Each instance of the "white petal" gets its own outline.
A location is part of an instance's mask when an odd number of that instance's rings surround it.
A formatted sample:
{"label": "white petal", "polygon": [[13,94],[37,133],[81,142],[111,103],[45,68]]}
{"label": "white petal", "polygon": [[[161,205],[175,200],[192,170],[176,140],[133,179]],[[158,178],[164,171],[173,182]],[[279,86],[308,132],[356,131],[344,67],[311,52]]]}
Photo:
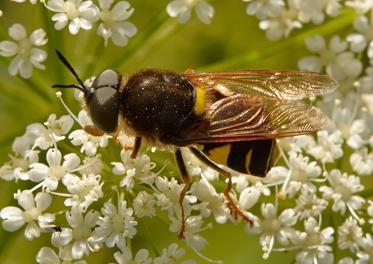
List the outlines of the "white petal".
{"label": "white petal", "polygon": [[109,38],[111,37],[112,33],[110,29],[111,28],[106,28],[104,24],[102,23],[98,26],[97,31],[97,35],[102,36],[104,38],[104,42],[105,46],[107,46]]}
{"label": "white petal", "polygon": [[69,174],[69,173],[65,175],[62,180],[63,184],[67,187],[72,185],[79,181],[79,177],[73,174]]}
{"label": "white petal", "polygon": [[295,217],[295,213],[294,210],[289,208],[284,210],[279,217],[279,221],[284,225],[287,226],[291,226],[295,224],[297,219],[297,217]]}
{"label": "white petal", "polygon": [[52,11],[57,12],[64,12],[64,1],[62,0],[49,0],[46,6],[46,7]]}
{"label": "white petal", "polygon": [[50,167],[51,166],[59,166],[61,163],[62,157],[61,152],[57,149],[49,149],[46,156],[47,161]]}
{"label": "white petal", "polygon": [[25,224],[23,217],[23,211],[17,207],[11,206],[10,207],[6,207],[1,210],[0,213],[0,217],[4,220],[2,224],[4,229],[10,232],[17,230]]}
{"label": "white petal", "polygon": [[84,222],[84,221],[82,213],[81,208],[77,206],[73,207],[72,207],[71,211],[71,215],[70,213],[69,215],[67,211],[67,218],[66,216],[68,223],[69,221],[70,226],[74,228],[79,226],[83,224]]}
{"label": "white petal", "polygon": [[17,75],[18,72],[21,64],[22,64],[23,61],[20,56],[16,56],[12,61],[9,66],[8,68],[9,74],[13,76]]}
{"label": "white petal", "polygon": [[189,9],[188,8],[186,5],[184,0],[175,0],[171,2],[167,5],[167,12],[171,17],[175,17],[179,15],[180,13],[185,12]]}
{"label": "white petal", "polygon": [[111,6],[113,2],[113,0],[99,0],[99,4],[101,8],[101,9],[106,10],[110,9]]}
{"label": "white petal", "polygon": [[144,260],[147,260],[149,256],[149,251],[145,249],[143,249],[139,250],[136,254],[135,259],[135,261],[137,261],[141,263],[146,261]]}
{"label": "white petal", "polygon": [[298,62],[298,67],[303,70],[306,70],[316,72],[321,72],[322,66],[318,57],[314,56],[310,56],[302,59]]}
{"label": "white petal", "polygon": [[38,217],[38,221],[40,225],[45,224],[51,223],[55,221],[55,215],[53,214],[43,214],[45,215],[41,215]]}
{"label": "white petal", "polygon": [[211,19],[214,15],[214,9],[212,6],[205,2],[201,2],[197,4],[196,9],[196,13],[198,17],[202,22],[206,24],[210,24],[211,23]]}
{"label": "white petal", "polygon": [[363,51],[366,46],[367,42],[364,36],[360,34],[351,34],[347,36],[347,42],[348,40],[351,44],[351,50],[355,52],[359,52]]}
{"label": "white petal", "polygon": [[368,48],[368,57],[372,59],[373,57],[373,41],[370,41]]}
{"label": "white petal", "polygon": [[129,36],[127,37],[132,37],[137,33],[137,29],[135,25],[129,22],[124,22],[123,24],[122,22],[122,27],[124,31],[125,35]]}
{"label": "white petal", "polygon": [[18,198],[18,202],[21,207],[28,211],[34,208],[35,208],[35,206],[34,197],[32,192],[28,190],[26,190],[19,193]]}
{"label": "white petal", "polygon": [[46,32],[42,29],[38,29],[34,31],[33,31],[30,37],[30,39],[33,45],[37,46],[41,46],[47,43],[48,40],[45,38],[46,34]]}
{"label": "white petal", "polygon": [[111,12],[111,14],[114,20],[118,21],[122,21],[127,19],[131,16],[135,9],[131,8],[129,3],[125,1],[120,1],[122,2],[118,2],[113,8]]}
{"label": "white petal", "polygon": [[368,108],[369,113],[372,115],[373,115],[373,94],[364,94],[363,96],[362,94],[362,99],[365,104]]}
{"label": "white petal", "polygon": [[13,56],[17,54],[18,48],[18,44],[12,41],[3,41],[1,42],[0,43],[0,55],[6,57]]}
{"label": "white petal", "polygon": [[40,249],[36,257],[36,261],[41,264],[50,264],[52,263],[59,264],[60,262],[59,258],[55,252],[51,248],[47,247],[44,247]]}
{"label": "white petal", "polygon": [[[128,41],[128,39],[125,34],[122,33],[124,32],[116,31],[114,32],[112,32],[112,37],[111,35],[112,41],[116,46],[122,47],[127,45]],[[96,152],[96,150],[95,149],[93,156]],[[93,151],[93,150],[94,149],[90,150]],[[92,156],[92,155],[93,154],[89,155]]]}
{"label": "white petal", "polygon": [[60,30],[64,28],[68,23],[68,20],[60,20],[56,22],[54,26],[56,30]]}
{"label": "white petal", "polygon": [[97,6],[91,3],[93,2],[90,1],[85,1],[81,3],[79,7],[80,17],[86,19],[91,22],[94,22],[98,20],[99,16],[98,17],[99,11],[99,10]]}
{"label": "white petal", "polygon": [[97,220],[99,216],[98,212],[94,211],[93,212],[92,210],[88,212],[85,217],[85,224],[91,227],[94,227],[96,224]]}
{"label": "white petal", "polygon": [[72,234],[72,229],[68,228],[62,228],[62,231],[60,232],[54,232],[52,235],[51,239],[52,245],[54,245],[56,247],[62,247],[66,245],[73,239]]}
{"label": "white petal", "polygon": [[348,44],[344,41],[341,40],[339,36],[333,36],[329,44],[331,52],[332,50],[335,53],[339,53],[345,50],[348,46]]}
{"label": "white petal", "polygon": [[92,25],[90,21],[86,19],[80,18],[79,20],[79,24],[80,28],[87,30],[88,30],[92,28]]}
{"label": "white petal", "polygon": [[83,145],[83,147],[85,150],[86,155],[90,157],[94,156],[96,154],[97,150],[97,149],[96,145],[91,142],[87,142],[87,143]]}
{"label": "white petal", "polygon": [[262,204],[261,211],[264,218],[269,219],[275,218],[277,214],[276,209],[273,204],[268,203],[266,204]]}
{"label": "white petal", "polygon": [[28,223],[25,229],[24,234],[26,238],[26,239],[31,240],[35,238],[40,236],[40,229],[38,225],[34,222],[29,222],[31,223]]}
{"label": "white petal", "polygon": [[324,49],[325,49],[325,41],[323,37],[319,35],[316,36],[311,38],[306,39],[305,42],[306,45],[309,50],[315,53],[316,53]]}
{"label": "white petal", "polygon": [[37,48],[33,48],[31,49],[30,60],[31,62],[36,68],[44,70],[45,68],[45,66],[39,63],[45,61],[47,57],[47,53],[43,50]]}
{"label": "white petal", "polygon": [[177,20],[181,23],[185,23],[190,19],[191,15],[191,9],[188,9],[184,12],[182,12],[178,15]]}
{"label": "white petal", "polygon": [[78,241],[76,242],[74,242],[71,253],[72,253],[72,257],[75,259],[79,259],[83,257],[85,251],[87,246],[84,242]]}
{"label": "white petal", "polygon": [[36,206],[36,207],[42,211],[46,210],[50,205],[52,201],[52,197],[47,193],[40,192],[38,193],[37,194],[35,198]]}
{"label": "white petal", "polygon": [[239,204],[242,209],[247,210],[249,209],[256,204],[259,198],[260,194],[260,193],[256,188],[250,187],[245,189],[244,189],[242,193],[241,194],[240,193]]}
{"label": "white petal", "polygon": [[39,182],[43,180],[48,177],[48,172],[49,168],[44,164],[40,163],[35,163],[30,165],[31,170],[29,172],[29,177],[31,181],[35,182]]}
{"label": "white petal", "polygon": [[28,61],[23,61],[20,65],[19,70],[20,76],[26,79],[31,77],[32,75],[32,64]]}
{"label": "white petal", "polygon": [[354,20],[353,25],[355,29],[362,33],[368,31],[369,29],[369,25],[368,18],[364,16],[359,16]]}
{"label": "white petal", "polygon": [[79,31],[80,27],[79,26],[79,18],[76,18],[72,20],[69,24],[69,30],[71,34],[76,35]]}
{"label": "white petal", "polygon": [[119,162],[112,162],[111,164],[115,167],[112,170],[112,172],[116,175],[122,175],[126,173],[126,170],[123,164]]}
{"label": "white petal", "polygon": [[65,116],[60,117],[61,132],[63,135],[68,133],[71,129],[74,123],[74,121],[72,117],[68,115],[63,115]]}
{"label": "white petal", "polygon": [[59,182],[58,180],[54,178],[49,177],[45,179],[43,183],[43,187],[47,189],[49,191],[55,191],[58,187]]}
{"label": "white petal", "polygon": [[56,30],[60,30],[64,28],[67,24],[69,20],[68,20],[67,16],[63,13],[59,13],[61,14],[54,14],[56,15],[52,16],[52,20],[56,22],[54,26]]}
{"label": "white petal", "polygon": [[26,34],[25,28],[20,24],[13,24],[9,29],[9,34],[14,40],[19,41],[26,38],[27,37]]}
{"label": "white petal", "polygon": [[66,168],[70,171],[75,169],[79,166],[80,162],[80,160],[78,156],[74,153],[71,153],[64,156],[64,161],[62,166]]}

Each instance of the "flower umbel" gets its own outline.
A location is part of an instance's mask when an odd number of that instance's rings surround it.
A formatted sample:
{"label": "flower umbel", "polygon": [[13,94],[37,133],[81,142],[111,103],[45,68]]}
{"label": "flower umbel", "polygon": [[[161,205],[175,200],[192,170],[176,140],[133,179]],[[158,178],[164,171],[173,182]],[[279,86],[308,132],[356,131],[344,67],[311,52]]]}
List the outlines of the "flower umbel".
{"label": "flower umbel", "polygon": [[172,17],[176,17],[180,23],[185,23],[189,20],[191,16],[192,10],[194,7],[198,18],[204,23],[207,24],[211,23],[211,20],[214,15],[214,8],[204,0],[172,0],[167,6],[167,10],[168,14]]}
{"label": "flower umbel", "polygon": [[8,32],[13,41],[4,41],[0,42],[0,55],[6,57],[15,57],[10,64],[8,69],[9,73],[14,76],[18,74],[24,78],[30,78],[32,74],[32,69],[33,67],[44,70],[45,66],[40,63],[45,61],[47,57],[47,53],[43,50],[37,47],[45,45],[47,43],[46,34],[43,29],[38,29],[32,32],[28,38],[25,28],[20,24],[15,24],[10,27]]}
{"label": "flower umbel", "polygon": [[68,25],[69,32],[74,35],[78,33],[81,28],[85,30],[91,30],[93,22],[97,21],[98,17],[98,10],[97,6],[92,3],[92,1],[73,0],[47,0],[46,7],[50,10],[58,14],[53,15],[52,20],[55,21],[55,29],[60,30]]}
{"label": "flower umbel", "polygon": [[128,42],[128,38],[132,37],[137,33],[137,28],[130,22],[126,21],[132,14],[135,9],[131,8],[129,3],[125,1],[121,1],[117,3],[111,8],[114,0],[100,0],[99,2],[101,10],[99,14],[101,23],[99,25],[97,30],[97,34],[103,37],[105,41],[105,45],[107,45],[110,38],[114,44],[121,47],[125,46]]}
{"label": "flower umbel", "polygon": [[[309,264],[367,264],[373,262],[373,188],[373,0],[253,0],[231,1],[190,0],[148,1],[114,0],[11,0],[1,5],[0,16],[7,28],[0,28],[0,67],[10,70],[0,81],[1,161],[0,178],[6,181],[2,186],[3,202],[14,193],[14,201],[0,210],[3,229],[10,232],[20,230],[13,237],[0,231],[0,263],[12,263],[5,248],[23,249],[30,253],[17,234],[24,234],[28,244],[39,245],[36,263],[117,263],[122,264],[223,263],[203,255],[206,251],[219,254],[225,263],[237,263],[241,248],[234,243],[227,245],[229,239],[252,234],[263,252],[250,251],[274,262]],[[207,84],[200,85],[190,80],[191,70],[177,76],[188,80],[194,89],[193,104],[203,101],[207,120],[216,123],[208,118],[213,104],[253,91],[265,116],[269,118],[264,127],[269,133],[253,133],[242,139],[234,122],[252,130],[251,122],[258,114],[240,115],[222,120],[237,136],[233,140],[276,140],[276,148],[271,148],[272,159],[260,160],[261,149],[253,149],[244,155],[230,144],[223,144],[230,152],[228,159],[216,164],[221,172],[240,160],[245,169],[276,162],[264,178],[227,170],[221,174],[197,158],[188,146],[158,144],[158,140],[147,140],[135,129],[124,114],[126,89],[130,89],[131,75],[121,74],[115,85],[99,85],[106,77],[94,83],[95,77],[86,78],[100,70],[113,67],[125,72],[154,65],[183,69],[189,65],[208,70],[246,69],[251,65],[272,65],[274,69],[293,68],[297,63],[300,69],[325,73],[341,86],[335,93],[326,94],[328,84],[315,94],[323,96],[309,97],[302,80],[316,85],[324,76],[300,72],[284,71],[282,75],[267,71],[259,76],[251,71],[238,71],[229,78],[224,74],[205,73]],[[93,128],[90,95],[104,87],[118,89],[119,115],[110,117],[118,127],[109,135]],[[314,105],[330,118],[329,124],[313,134],[316,128],[294,125],[301,119],[295,113],[280,131],[274,129],[278,121],[289,117],[271,111],[279,106],[291,112],[292,104],[299,106],[300,111]],[[273,80],[283,83],[302,100],[290,100],[276,85],[274,94],[265,94]],[[74,68],[60,58],[70,72],[52,56],[46,55],[55,49],[67,54]],[[54,83],[65,83],[52,86],[63,90],[56,93],[68,115],[61,115],[63,108],[56,104],[49,86]],[[168,96],[160,96],[159,109],[142,108],[148,115],[162,110],[162,106],[172,101]],[[174,153],[180,149],[186,170],[179,169],[180,163],[174,162]],[[242,106],[249,114],[251,102],[243,105],[234,101],[234,109]],[[233,229],[245,228],[246,233],[227,229],[232,223],[237,224]],[[231,138],[220,137],[217,142],[207,136],[215,145]],[[102,89],[97,103],[109,95]],[[191,21],[194,14],[205,25],[194,27],[201,22]],[[254,244],[242,243],[245,253]],[[180,121],[188,123],[194,112],[191,108],[189,117]],[[198,258],[194,261],[185,260],[192,253]],[[168,74],[161,75],[163,82],[169,82]],[[81,78],[77,85],[70,73]],[[139,140],[132,136],[142,137],[141,147],[137,150]],[[35,26],[36,30],[27,34],[30,26]],[[234,76],[245,76],[250,82]],[[207,146],[193,145],[197,150]],[[140,109],[131,109],[136,116]],[[253,221],[245,223],[242,216]],[[211,240],[219,236],[218,244]],[[33,71],[33,67],[47,71]],[[4,153],[11,148],[9,157]],[[225,112],[224,104],[218,108]]]}

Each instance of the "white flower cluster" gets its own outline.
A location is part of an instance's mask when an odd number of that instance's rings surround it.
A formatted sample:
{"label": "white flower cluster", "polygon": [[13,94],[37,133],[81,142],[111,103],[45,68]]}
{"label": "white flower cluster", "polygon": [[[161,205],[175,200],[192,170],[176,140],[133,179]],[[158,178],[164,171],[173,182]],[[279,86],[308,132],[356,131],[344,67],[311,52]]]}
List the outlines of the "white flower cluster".
{"label": "white flower cluster", "polygon": [[[102,36],[106,47],[110,39],[114,45],[121,47],[127,45],[128,39],[132,37],[137,33],[137,29],[135,25],[128,21],[134,10],[127,1],[120,1],[114,4],[114,0],[98,0],[98,6],[91,1],[84,0],[49,0],[44,2],[46,8],[56,13],[52,18],[55,23],[55,29],[60,30],[68,26],[69,32],[74,35],[78,33],[80,29],[89,30],[93,28],[94,24],[98,24],[97,31],[97,35]],[[9,36],[13,39],[12,41],[6,40],[0,42],[0,55],[6,57],[15,57],[9,65],[9,74],[14,76],[18,74],[23,78],[31,78],[33,67],[44,70],[45,66],[42,64],[47,58],[47,53],[43,50],[39,48],[47,43],[46,32],[40,28],[32,32],[28,38],[24,25],[18,24],[14,24],[9,29]],[[19,3],[25,2],[25,0],[12,0]],[[31,0],[31,3],[35,4],[37,0]]]}
{"label": "white flower cluster", "polygon": [[311,23],[318,25],[324,21],[326,16],[336,17],[339,14],[342,6],[342,1],[338,0],[331,0],[327,1],[321,0],[306,1],[302,0],[242,0],[246,2],[249,2],[246,11],[248,15],[256,16],[260,21],[259,27],[266,32],[268,39],[273,40],[277,40],[283,38],[288,37],[292,30],[302,28],[304,24]]}
{"label": "white flower cluster", "polygon": [[204,0],[172,0],[167,6],[167,13],[172,17],[176,17],[180,23],[185,23],[189,20],[191,16],[192,10],[194,8],[197,16],[202,22],[206,24],[210,24],[211,20],[214,15],[214,8]]}
{"label": "white flower cluster", "polygon": [[97,34],[103,37],[106,45],[107,45],[110,38],[115,45],[122,47],[128,43],[128,38],[132,37],[136,34],[137,29],[132,23],[126,20],[132,15],[134,10],[127,1],[121,1],[114,4],[112,0],[99,0],[99,6],[95,5],[91,0],[48,0],[45,5],[50,10],[56,13],[52,18],[55,23],[55,29],[60,30],[65,28],[68,24],[69,32],[74,35],[78,33],[80,29],[89,30],[92,28],[95,23],[99,23],[97,30]]}
{"label": "white flower cluster", "polygon": [[15,57],[10,64],[8,70],[10,74],[14,76],[19,73],[23,78],[30,78],[32,74],[32,67],[35,67],[39,69],[45,69],[45,65],[40,64],[47,59],[47,54],[43,49],[37,48],[44,45],[47,43],[46,34],[43,29],[38,29],[32,32],[28,38],[25,28],[19,24],[13,24],[9,29],[9,34],[13,41],[4,41],[0,42],[0,55],[6,57],[10,57],[15,56]]}
{"label": "white flower cluster", "polygon": [[[29,189],[18,191],[14,196],[20,206],[4,207],[0,212],[5,231],[15,231],[25,226],[25,237],[30,240],[46,232],[51,232],[51,247],[42,247],[37,256],[38,263],[47,263],[51,259],[57,263],[63,261],[82,261],[93,252],[115,247],[119,250],[113,257],[118,263],[127,263],[131,260],[137,263],[167,263],[168,258],[179,259],[185,251],[173,244],[160,255],[152,257],[147,248],[132,254],[127,242],[136,236],[141,218],[167,216],[170,231],[176,236],[182,226],[179,199],[183,186],[178,179],[161,176],[161,172],[154,172],[155,165],[146,154],[141,154],[135,159],[130,158],[130,152],[123,149],[120,153],[120,161],[113,161],[104,149],[114,144],[107,135],[94,137],[86,133],[84,129],[73,129],[73,118],[69,116],[56,117],[53,113],[44,124],[35,123],[28,126],[25,134],[14,141],[12,159],[0,168],[0,177],[8,181],[28,181],[35,184]],[[233,176],[234,188],[232,193],[239,207],[255,223],[246,227],[248,234],[260,234],[260,244],[264,252],[263,257],[268,258],[274,251],[296,251],[296,263],[335,263],[332,243],[336,241],[338,249],[351,252],[351,257],[344,261],[354,258],[360,261],[371,258],[370,252],[373,242],[370,233],[373,229],[373,203],[366,200],[362,193],[364,189],[359,177],[373,173],[371,146],[372,128],[367,125],[366,119],[371,116],[362,111],[352,113],[339,101],[331,110],[335,126],[329,130],[319,131],[316,138],[309,136],[300,136],[281,141],[281,148],[286,151],[284,166],[274,166],[262,182],[243,175]],[[187,165],[194,179],[183,203],[185,211],[185,243],[200,255],[207,241],[201,234],[204,229],[212,227],[212,220],[220,224],[238,220],[232,215],[225,196],[216,190],[213,184],[218,175],[196,160],[186,150],[182,153],[190,161]],[[83,109],[75,119],[82,126],[91,124],[89,117]],[[65,211],[53,212],[50,206],[55,200],[64,201]],[[324,218],[331,214],[336,218],[347,219],[332,227]],[[355,175],[344,172],[336,164],[349,164]],[[133,140],[121,134],[120,141],[126,145]],[[76,152],[61,154],[72,147]],[[258,215],[251,213],[260,211]],[[346,124],[347,119],[352,125]]]}
{"label": "white flower cluster", "polygon": [[[73,129],[73,118],[69,116],[57,117],[52,113],[44,124],[35,123],[28,126],[24,135],[15,139],[13,146],[13,155],[9,161],[0,167],[0,178],[9,181],[28,181],[33,185],[30,189],[17,191],[14,196],[19,206],[4,207],[0,212],[4,230],[13,232],[25,226],[24,234],[28,241],[38,237],[43,233],[51,233],[51,247],[42,247],[36,257],[37,263],[60,263],[64,262],[85,263],[84,257],[104,248],[115,248],[119,250],[113,257],[117,263],[168,263],[171,259],[176,261],[186,252],[173,243],[158,256],[151,257],[148,250],[142,249],[133,256],[127,244],[137,233],[137,226],[140,218],[156,216],[157,208],[168,211],[172,220],[171,225],[179,222],[175,212],[179,211],[177,199],[181,185],[174,180],[169,181],[153,172],[154,165],[144,153],[132,161],[129,151],[121,151],[122,162],[112,162],[112,173],[104,169],[111,164],[104,160],[98,149],[107,147],[110,136],[94,137],[88,134],[82,129]],[[189,240],[193,243],[199,238],[197,234],[201,226],[202,219],[194,219],[188,226]],[[83,109],[76,118],[80,125],[91,124],[90,118]],[[53,211],[50,204],[61,200],[65,209],[61,211]],[[62,150],[77,147],[77,152],[63,155]],[[129,193],[136,193],[134,200],[129,200],[131,205],[127,202]],[[103,204],[100,210],[92,210],[93,204]],[[123,174],[123,178],[114,176]],[[148,190],[144,190],[143,186],[148,186]],[[111,190],[107,194],[103,189]],[[45,160],[44,164],[39,160]]]}
{"label": "white flower cluster", "polygon": [[[291,30],[307,23],[321,24],[329,16],[337,16],[343,6],[358,14],[347,36],[332,35],[329,40],[319,35],[308,38],[304,44],[314,54],[299,60],[299,68],[327,73],[341,84],[340,91],[317,102],[324,112],[331,116],[332,125],[313,136],[307,135],[279,140],[282,160],[261,181],[245,175],[234,175],[231,195],[244,215],[253,220],[253,225],[246,224],[247,233],[258,235],[264,258],[268,258],[275,252],[295,252],[295,263],[315,264],[350,263],[364,264],[373,262],[373,213],[372,190],[363,184],[373,176],[373,14],[372,0],[341,1],[259,0],[248,0],[247,12],[261,19],[260,27],[266,30],[270,39],[286,38]],[[0,167],[0,177],[7,181],[28,181],[30,189],[17,191],[14,196],[19,206],[4,207],[0,212],[4,229],[12,232],[24,227],[25,238],[31,240],[46,232],[51,234],[51,245],[42,247],[36,257],[37,263],[64,263],[69,262],[86,263],[85,258],[93,252],[115,248],[112,261],[119,263],[179,263],[185,251],[173,243],[155,254],[142,247],[136,252],[132,251],[132,241],[140,232],[143,218],[159,218],[168,224],[174,238],[182,226],[179,198],[184,186],[181,180],[161,174],[168,161],[156,165],[145,152],[132,159],[128,151],[115,147],[110,136],[93,137],[82,128],[92,123],[86,111],[82,110],[77,117],[49,115],[47,122],[28,125],[25,133],[13,142],[11,159]],[[184,242],[207,262],[201,253],[208,241],[201,235],[205,229],[212,228],[215,222],[221,224],[240,221],[239,217],[232,215],[228,201],[215,185],[220,176],[192,156],[187,149],[182,152],[193,180],[183,202],[185,217]],[[76,34],[81,29],[89,29],[100,19],[100,36],[122,44],[125,35],[136,30],[124,22],[133,12],[128,3],[123,1],[116,4],[109,0],[101,0],[98,7],[90,1],[70,0],[49,0],[46,5],[57,13],[53,17],[57,29],[68,26],[71,33]],[[9,34],[16,42],[0,42],[0,52],[6,56],[17,55],[18,65],[11,68],[26,73],[33,47],[45,44],[45,33],[37,31],[29,39],[18,24]],[[170,3],[167,9],[170,15],[185,23],[188,19],[194,6],[198,17],[207,24],[213,16],[213,9],[203,0],[175,0]],[[28,57],[18,57],[23,43],[27,44]],[[120,134],[119,141],[124,145],[134,140]],[[63,203],[54,211],[53,203]],[[73,119],[82,127],[75,128]],[[35,60],[34,67],[44,60]]]}

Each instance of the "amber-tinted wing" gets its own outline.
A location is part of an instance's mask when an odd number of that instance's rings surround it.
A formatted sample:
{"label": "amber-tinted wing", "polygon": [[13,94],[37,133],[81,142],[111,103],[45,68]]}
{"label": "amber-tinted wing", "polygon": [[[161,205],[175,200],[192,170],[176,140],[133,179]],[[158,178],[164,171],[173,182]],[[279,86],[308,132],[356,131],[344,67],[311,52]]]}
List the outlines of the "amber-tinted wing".
{"label": "amber-tinted wing", "polygon": [[230,142],[263,139],[268,139],[312,133],[325,127],[329,120],[317,107],[307,105],[300,100],[307,97],[320,95],[331,92],[337,87],[336,83],[324,75],[300,71],[240,71],[236,72],[204,73],[186,73],[187,78],[196,86],[205,89],[207,94],[211,93],[218,87],[218,91],[226,91],[225,96],[207,104],[204,119],[200,126],[195,127],[186,133],[182,141],[192,143]]}
{"label": "amber-tinted wing", "polygon": [[215,85],[220,85],[234,92],[239,93],[274,98],[280,100],[297,100],[329,93],[336,89],[338,85],[326,75],[304,71],[290,71],[260,70],[244,70],[240,71],[232,71],[209,73],[186,73],[187,78],[195,85],[207,88],[213,87]]}

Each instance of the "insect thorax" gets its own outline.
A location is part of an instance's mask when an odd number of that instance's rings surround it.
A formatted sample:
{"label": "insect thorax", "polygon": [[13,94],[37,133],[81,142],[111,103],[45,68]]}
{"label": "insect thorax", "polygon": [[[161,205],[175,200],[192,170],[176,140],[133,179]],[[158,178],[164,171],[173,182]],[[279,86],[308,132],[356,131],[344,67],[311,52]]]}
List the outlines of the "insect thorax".
{"label": "insect thorax", "polygon": [[193,112],[195,92],[194,88],[184,76],[175,73],[151,70],[145,70],[130,77],[127,84],[122,93],[122,112],[125,119],[138,136],[146,137],[151,140],[158,141],[167,144],[172,144],[174,138],[179,138],[180,132],[189,127],[196,122],[196,117]]}

